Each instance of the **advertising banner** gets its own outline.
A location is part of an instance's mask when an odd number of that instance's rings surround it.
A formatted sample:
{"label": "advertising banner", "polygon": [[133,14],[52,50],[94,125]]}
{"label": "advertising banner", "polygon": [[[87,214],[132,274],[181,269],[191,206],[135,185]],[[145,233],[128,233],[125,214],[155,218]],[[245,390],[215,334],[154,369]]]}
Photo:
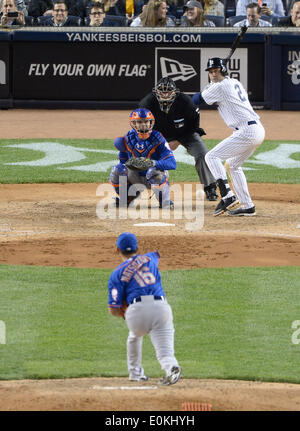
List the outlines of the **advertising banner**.
{"label": "advertising banner", "polygon": [[85,44],[47,43],[41,44],[27,42],[29,43],[17,43],[14,47],[14,97],[22,99],[77,100],[137,100],[146,91],[152,89],[154,62],[152,53],[154,48],[140,45],[122,47],[122,49],[116,45],[105,44],[101,45],[90,43]]}
{"label": "advertising banner", "polygon": [[[125,44],[82,42],[78,43],[62,42],[45,42],[41,43],[25,40],[19,40],[13,44],[13,79],[14,99],[93,101],[137,101],[150,91],[161,77],[168,76],[173,79],[180,90],[187,94],[191,95],[202,90],[208,82],[208,75],[205,71],[208,58],[217,56],[225,58],[228,53],[230,46],[226,47],[206,44],[173,44],[129,43]],[[229,75],[241,81],[249,94],[250,101],[264,101],[264,45],[256,43],[248,45],[242,48],[238,48],[228,64]],[[248,59],[255,58],[253,62]]]}
{"label": "advertising banner", "polygon": [[296,102],[300,103],[300,51],[299,46],[287,46],[283,47],[282,58],[282,74],[283,78],[282,99],[283,102]]}

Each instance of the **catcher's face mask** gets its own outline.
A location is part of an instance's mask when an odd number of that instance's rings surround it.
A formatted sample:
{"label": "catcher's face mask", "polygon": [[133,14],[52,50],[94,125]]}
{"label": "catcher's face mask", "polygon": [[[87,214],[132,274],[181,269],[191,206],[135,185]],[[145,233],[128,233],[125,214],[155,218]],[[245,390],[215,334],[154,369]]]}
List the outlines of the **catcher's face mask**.
{"label": "catcher's face mask", "polygon": [[158,82],[155,88],[154,86],[153,92],[155,95],[159,103],[160,107],[160,108],[163,112],[168,113],[177,95],[180,91],[177,88],[174,82],[171,78],[163,78],[158,81]]}
{"label": "catcher's face mask", "polygon": [[155,120],[153,115],[150,110],[144,109],[136,109],[138,110],[133,111],[130,116],[130,124],[133,129],[137,132],[140,139],[144,140],[148,139],[153,129]]}

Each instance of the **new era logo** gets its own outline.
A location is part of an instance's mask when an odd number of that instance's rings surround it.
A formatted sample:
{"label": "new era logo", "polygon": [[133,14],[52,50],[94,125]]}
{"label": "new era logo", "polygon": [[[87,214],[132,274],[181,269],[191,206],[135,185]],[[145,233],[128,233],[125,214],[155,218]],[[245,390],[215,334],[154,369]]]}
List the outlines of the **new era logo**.
{"label": "new era logo", "polygon": [[199,73],[201,64],[201,50],[199,47],[195,48],[185,47],[180,48],[162,47],[157,47],[155,50],[155,85],[161,77],[165,77],[172,78],[176,83],[181,92],[188,94],[194,94],[201,90]]}
{"label": "new era logo", "polygon": [[175,81],[180,80],[185,82],[186,81],[192,78],[197,75],[197,74],[193,66],[188,64],[183,64],[176,60],[165,57],[161,57],[160,60],[161,72],[163,77],[169,77],[173,79]]}
{"label": "new era logo", "polygon": [[5,85],[6,83],[6,65],[4,61],[0,60],[0,84]]}

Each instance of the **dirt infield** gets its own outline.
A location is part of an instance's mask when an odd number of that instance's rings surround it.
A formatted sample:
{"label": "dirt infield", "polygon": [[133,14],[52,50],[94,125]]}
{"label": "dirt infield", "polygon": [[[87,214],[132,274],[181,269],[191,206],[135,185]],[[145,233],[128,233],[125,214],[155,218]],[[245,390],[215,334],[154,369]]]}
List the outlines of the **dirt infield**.
{"label": "dirt infield", "polygon": [[[204,225],[199,231],[187,232],[184,220],[171,220],[172,227],[148,227],[134,226],[135,220],[112,221],[99,219],[96,214],[96,207],[99,199],[96,194],[98,184],[48,184],[0,185],[0,263],[11,264],[112,268],[119,263],[118,257],[111,254],[115,246],[115,239],[120,232],[127,230],[143,235],[140,245],[141,251],[158,248],[161,254],[161,269],[240,266],[267,266],[300,265],[300,185],[255,184],[251,183],[249,187],[259,215],[249,219],[232,218],[227,216],[211,217],[216,203],[204,201]],[[210,403],[213,410],[300,410],[300,385],[252,382],[182,379],[176,386],[168,388],[159,387],[155,379],[145,383],[144,390],[134,389],[127,379],[93,378],[43,381],[26,381],[0,382],[0,410],[181,410],[184,401]],[[127,111],[53,111],[13,110],[1,112],[1,138],[112,138],[126,132],[128,128]],[[300,116],[298,112],[287,113],[262,111],[261,116],[267,131],[266,139],[297,139],[297,132]],[[201,115],[201,121],[209,139],[221,139],[230,134],[215,111],[204,111]],[[282,124],[288,124],[287,130],[283,130]],[[177,249],[174,244],[181,244]],[[126,389],[130,390],[130,398]]]}
{"label": "dirt infield", "polygon": [[[269,266],[298,265],[300,258],[299,228],[297,228],[297,217],[300,213],[300,194],[298,185],[250,184],[250,190],[256,204],[258,216],[246,220],[227,216],[217,217],[211,216],[216,202],[204,202],[204,224],[201,230],[189,233],[185,228],[186,220],[166,220],[175,226],[155,227],[148,226],[144,227],[135,226],[140,220],[101,220],[96,215],[96,206],[99,199],[96,195],[97,184],[75,184],[5,185],[1,184],[0,189],[0,203],[1,217],[0,238],[1,242],[0,257],[2,263],[14,264],[111,268],[119,264],[118,256],[113,253],[117,236],[121,232],[130,230],[138,235],[144,233],[140,243],[141,252],[158,248],[161,255],[161,269],[174,268],[221,267],[232,266]],[[174,248],[175,243],[180,243],[180,248]],[[149,223],[151,219],[141,220]]]}

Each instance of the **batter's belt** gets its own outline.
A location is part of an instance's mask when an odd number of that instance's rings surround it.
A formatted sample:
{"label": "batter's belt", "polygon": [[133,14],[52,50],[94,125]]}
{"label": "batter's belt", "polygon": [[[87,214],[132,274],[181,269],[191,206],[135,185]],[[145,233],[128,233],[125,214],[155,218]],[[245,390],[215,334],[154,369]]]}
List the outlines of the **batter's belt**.
{"label": "batter's belt", "polygon": [[[248,121],[247,125],[250,125],[257,124],[257,121],[253,120],[254,121]],[[239,130],[239,128],[236,128],[234,129]]]}

